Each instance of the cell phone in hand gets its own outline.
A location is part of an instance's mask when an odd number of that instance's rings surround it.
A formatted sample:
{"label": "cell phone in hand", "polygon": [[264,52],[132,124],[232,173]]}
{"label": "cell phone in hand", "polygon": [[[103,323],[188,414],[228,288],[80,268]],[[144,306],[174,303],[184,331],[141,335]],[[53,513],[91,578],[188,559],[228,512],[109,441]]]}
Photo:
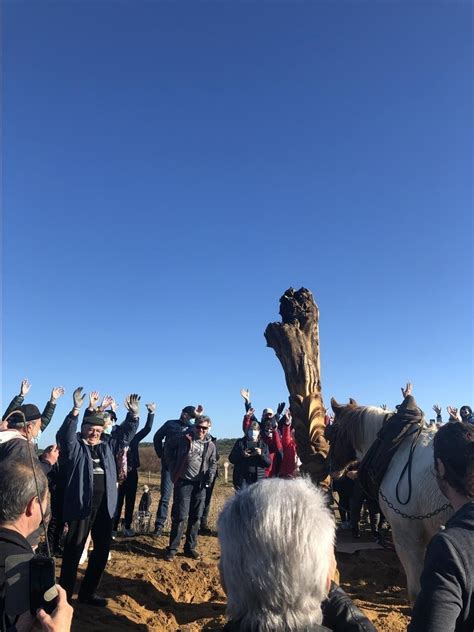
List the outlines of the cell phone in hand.
{"label": "cell phone in hand", "polygon": [[35,616],[38,609],[43,609],[50,615],[56,607],[58,594],[55,578],[55,562],[53,558],[42,555],[34,555],[29,562],[30,605],[30,613]]}

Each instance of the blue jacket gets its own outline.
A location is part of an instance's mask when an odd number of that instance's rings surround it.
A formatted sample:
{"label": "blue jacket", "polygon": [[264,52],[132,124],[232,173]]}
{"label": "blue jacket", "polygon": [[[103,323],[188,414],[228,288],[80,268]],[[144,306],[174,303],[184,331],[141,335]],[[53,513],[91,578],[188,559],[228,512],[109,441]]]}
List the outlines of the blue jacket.
{"label": "blue jacket", "polygon": [[[64,497],[63,519],[65,522],[84,519],[90,515],[92,503],[93,487],[93,465],[89,450],[77,429],[78,417],[70,413],[65,419],[57,434],[57,441],[60,445],[62,460],[66,474]],[[114,518],[117,502],[117,473],[115,457],[119,449],[130,442],[137,430],[139,420],[129,413],[123,423],[119,426],[107,442],[102,441],[99,445],[100,456],[105,475],[105,482],[107,505],[110,518]]]}

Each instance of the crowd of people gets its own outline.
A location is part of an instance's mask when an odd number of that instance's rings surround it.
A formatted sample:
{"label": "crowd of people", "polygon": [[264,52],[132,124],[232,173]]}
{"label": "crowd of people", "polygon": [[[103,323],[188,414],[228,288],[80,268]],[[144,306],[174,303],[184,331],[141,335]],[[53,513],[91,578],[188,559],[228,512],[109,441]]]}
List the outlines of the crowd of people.
{"label": "crowd of people", "polygon": [[[96,593],[109,556],[112,540],[120,529],[124,505],[123,536],[132,537],[140,466],[139,445],[153,430],[156,404],[146,404],[147,418],[140,430],[141,396],[132,393],[125,399],[126,419],[118,424],[115,399],[91,391],[87,407],[82,386],[74,390],[72,407],[56,434],[56,443],[39,454],[33,445],[53,417],[58,398],[64,395],[63,387],[54,388],[42,413],[36,405],[23,402],[31,387],[26,379],[3,415],[0,431],[0,631],[29,630],[36,623],[53,632],[70,630],[77,569],[91,539],[94,545],[77,596],[78,602],[97,607],[107,606],[107,599]],[[249,390],[240,390],[246,407],[242,425],[243,436],[236,441],[229,455],[236,493],[219,516],[218,533],[221,550],[220,568],[223,587],[227,595],[229,620],[226,631],[375,630],[372,624],[335,582],[336,577],[334,556],[335,522],[326,494],[300,475],[291,411],[281,402],[275,410],[265,407],[259,420],[251,403]],[[448,407],[449,422],[439,427],[434,442],[434,464],[440,488],[456,510],[443,531],[429,544],[419,597],[414,608],[409,632],[474,631],[473,571],[474,529],[474,418],[470,406],[460,408]],[[152,535],[162,536],[171,503],[171,527],[164,559],[171,563],[184,540],[184,555],[198,560],[198,535],[210,535],[209,510],[218,471],[219,456],[211,420],[201,405],[183,407],[179,417],[162,424],[153,436],[154,449],[161,463],[160,497]],[[46,549],[62,558],[55,611],[39,610],[36,615],[10,607],[6,582],[8,557],[36,552],[47,522]],[[362,506],[367,503],[373,536],[378,537],[385,521],[376,502],[365,495],[357,476],[356,460],[333,480],[333,491],[337,493],[342,529],[350,528],[357,539]],[[144,486],[138,512],[150,516],[150,489]],[[441,424],[441,408],[435,404],[437,423]],[[332,420],[326,418],[329,439]]]}

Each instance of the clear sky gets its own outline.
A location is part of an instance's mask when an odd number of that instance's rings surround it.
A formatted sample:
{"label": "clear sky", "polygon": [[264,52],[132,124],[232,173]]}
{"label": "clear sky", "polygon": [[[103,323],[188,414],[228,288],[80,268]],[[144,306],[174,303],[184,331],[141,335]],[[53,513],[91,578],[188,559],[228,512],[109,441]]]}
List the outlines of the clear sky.
{"label": "clear sky", "polygon": [[68,391],[42,444],[50,442],[71,403],[71,392],[78,384],[123,399],[128,391],[158,403],[156,427],[188,404],[204,403],[218,437],[239,436],[243,406],[238,389],[249,386],[258,412],[287,397],[282,368],[262,336],[267,323],[278,319],[279,296],[290,286],[311,288],[320,309],[323,397],[394,406],[400,399],[400,386],[409,379],[429,418],[431,404],[473,404],[473,189],[473,11],[471,2],[42,2],[3,2],[3,406],[16,391],[23,376],[33,383],[29,400],[43,406],[53,385],[63,385]]}

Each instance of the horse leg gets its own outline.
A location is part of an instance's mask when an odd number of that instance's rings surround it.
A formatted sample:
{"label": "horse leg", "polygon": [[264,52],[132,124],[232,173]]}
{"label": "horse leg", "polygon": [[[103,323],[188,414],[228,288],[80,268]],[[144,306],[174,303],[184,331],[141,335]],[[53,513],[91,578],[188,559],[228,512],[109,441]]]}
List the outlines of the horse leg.
{"label": "horse leg", "polygon": [[405,572],[407,580],[407,588],[409,600],[412,606],[420,589],[420,579],[423,568],[426,548],[426,542],[422,527],[411,522],[404,520],[403,524],[392,522],[392,531],[393,539],[396,551]]}

